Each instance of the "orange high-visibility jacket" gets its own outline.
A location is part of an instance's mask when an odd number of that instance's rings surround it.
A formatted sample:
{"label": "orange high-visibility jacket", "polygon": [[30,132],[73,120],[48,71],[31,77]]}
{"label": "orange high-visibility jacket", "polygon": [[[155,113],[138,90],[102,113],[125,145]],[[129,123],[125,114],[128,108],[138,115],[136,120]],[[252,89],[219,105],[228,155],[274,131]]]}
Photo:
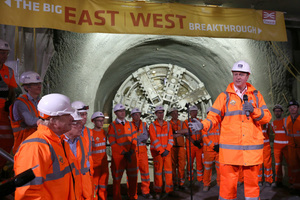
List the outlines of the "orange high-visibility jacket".
{"label": "orange high-visibility jacket", "polygon": [[285,132],[284,123],[284,119],[280,119],[282,120],[274,120],[271,125],[273,131],[275,135],[274,138],[274,148],[281,148],[287,145],[288,143],[288,137]]}
{"label": "orange high-visibility jacket", "polygon": [[[134,121],[131,122],[133,126],[135,126],[137,133],[137,139],[138,143],[137,141],[138,152],[140,152],[140,150],[145,151],[147,152],[146,145],[146,143],[141,142],[138,140],[149,138],[148,128],[147,127],[147,123],[140,120],[140,122],[139,127],[136,126]],[[138,147],[142,147],[141,149]]]}
{"label": "orange high-visibility jacket", "polygon": [[169,122],[165,121],[164,121],[162,127],[156,119],[154,122],[150,124],[149,129],[151,144],[150,148],[151,150],[155,150],[160,154],[161,154],[166,150],[168,150],[170,152],[173,145],[173,136],[172,129]]}
{"label": "orange high-visibility jacket", "polygon": [[[3,64],[1,69],[0,70],[1,79],[0,82],[0,91],[8,91],[10,87],[13,88],[17,88],[18,86],[15,80],[14,73],[13,69],[10,68],[4,64]],[[5,102],[7,97],[6,98],[2,97],[1,96],[0,100]],[[8,96],[8,93],[7,94]]]}
{"label": "orange high-visibility jacket", "polygon": [[[20,144],[30,135],[37,130],[37,127],[30,127],[25,124],[25,120],[24,119],[17,121],[14,120],[13,111],[13,103],[10,107],[10,118],[11,126],[13,131],[14,137],[14,142],[13,153],[15,154]],[[19,100],[23,102],[27,107],[29,111],[34,117],[38,117],[38,113],[37,109],[33,103],[29,100],[27,95],[25,94],[24,94],[16,99],[17,100]]]}
{"label": "orange high-visibility jacket", "polygon": [[284,120],[284,126],[287,132],[288,140],[288,145],[294,147],[299,147],[300,145],[300,115],[298,115],[294,123],[292,121],[291,116],[286,117]]}
{"label": "orange high-visibility jacket", "polygon": [[131,150],[135,151],[136,150],[137,142],[137,136],[135,127],[130,122],[126,121],[124,125],[124,126],[116,120],[110,124],[110,125],[108,129],[108,138],[111,145],[112,153],[114,155],[124,155],[124,153],[128,152]]}
{"label": "orange high-visibility jacket", "polygon": [[32,168],[36,178],[24,186],[16,188],[15,199],[27,199],[75,199],[74,185],[71,172],[75,167],[74,163],[70,163],[67,157],[70,150],[68,146],[63,147],[61,139],[51,130],[47,126],[39,125],[38,130],[26,139],[21,145],[14,158],[15,162],[14,167],[15,174],[17,175],[30,168]]}
{"label": "orange high-visibility jacket", "polygon": [[103,162],[107,163],[106,145],[106,134],[104,130],[102,129],[99,131],[97,131],[93,130],[93,134],[92,149],[92,156],[93,160],[94,168],[103,164]]}
{"label": "orange high-visibility jacket", "polygon": [[86,144],[87,149],[89,158],[91,174],[93,175],[94,171],[93,173],[93,167],[92,150],[92,146],[93,134],[92,130],[85,126],[84,125],[82,131],[81,136],[83,137]]}
{"label": "orange high-visibility jacket", "polygon": [[[197,140],[201,140],[201,145],[202,143],[203,145],[203,141],[200,139],[202,139],[202,131],[193,131],[190,129],[189,128],[190,132],[191,134],[192,132],[191,139],[191,147],[195,147],[194,146],[193,142]],[[188,119],[184,121],[183,128],[184,129],[188,129],[188,122],[192,122],[192,121],[191,117],[188,121]],[[186,140],[186,147],[189,147],[189,138],[187,135]],[[196,119],[201,122],[202,122],[202,119],[196,118],[194,119]]]}
{"label": "orange high-visibility jacket", "polygon": [[269,135],[270,133],[270,127],[268,122],[267,124],[263,124],[262,126],[262,130],[264,138],[264,145],[270,145]]}
{"label": "orange high-visibility jacket", "polygon": [[202,132],[203,142],[204,144],[203,149],[205,151],[213,151],[214,145],[218,145],[219,144],[220,132],[220,124],[219,124],[207,132],[205,131]]}
{"label": "orange high-visibility jacket", "polygon": [[[182,130],[183,128],[183,122],[179,120],[177,120],[176,124],[171,118],[170,123],[173,131]],[[183,135],[181,136],[180,136],[176,138],[174,138],[174,146],[180,147],[184,147],[185,140]]]}
{"label": "orange high-visibility jacket", "polygon": [[248,119],[241,106],[245,103],[241,99],[235,92],[233,83],[230,83],[227,88],[226,91],[220,94],[214,103],[211,110],[208,114],[207,118],[202,122],[204,127],[203,130],[208,131],[219,123],[221,123],[220,144],[219,160],[221,164],[240,165],[248,166],[261,164],[263,161],[263,148],[264,144],[263,140],[264,138],[262,132],[261,125],[269,122],[271,118],[271,115],[260,92],[255,89],[251,84],[247,83],[247,90],[245,94],[248,95],[248,101],[252,103],[254,110],[250,115]]}

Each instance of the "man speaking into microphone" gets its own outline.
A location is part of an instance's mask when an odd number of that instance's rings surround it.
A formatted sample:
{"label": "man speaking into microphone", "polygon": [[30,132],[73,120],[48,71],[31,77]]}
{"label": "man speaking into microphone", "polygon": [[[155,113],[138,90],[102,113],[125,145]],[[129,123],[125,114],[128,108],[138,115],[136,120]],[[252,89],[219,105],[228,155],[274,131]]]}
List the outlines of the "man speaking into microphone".
{"label": "man speaking into microphone", "polygon": [[190,129],[208,131],[221,122],[221,129],[219,146],[220,178],[220,185],[219,200],[237,199],[237,185],[239,173],[239,168],[242,167],[244,178],[244,189],[245,199],[259,200],[259,195],[260,189],[258,183],[259,164],[263,163],[263,155],[264,137],[262,132],[261,125],[270,122],[271,115],[260,92],[255,89],[251,84],[247,82],[251,73],[249,64],[244,61],[238,61],[232,66],[233,82],[228,85],[227,89],[218,96],[205,120],[201,122],[197,121],[189,123]]}

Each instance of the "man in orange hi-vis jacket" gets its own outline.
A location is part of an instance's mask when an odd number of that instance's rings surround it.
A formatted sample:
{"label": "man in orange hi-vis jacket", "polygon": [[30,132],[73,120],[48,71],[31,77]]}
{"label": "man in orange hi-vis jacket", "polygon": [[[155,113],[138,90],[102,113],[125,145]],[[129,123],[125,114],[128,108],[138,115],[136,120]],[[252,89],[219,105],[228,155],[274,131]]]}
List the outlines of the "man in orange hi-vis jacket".
{"label": "man in orange hi-vis jacket", "polygon": [[81,136],[82,124],[82,119],[77,111],[71,114],[73,118],[72,126],[71,130],[62,135],[63,143],[64,146],[69,146],[71,152],[66,152],[70,163],[74,163],[75,168],[73,172],[75,183],[75,187],[76,195],[77,199],[89,200],[93,200],[93,184],[91,179],[90,170],[89,158],[88,156],[87,147],[85,142],[83,136]]}
{"label": "man in orange hi-vis jacket", "polygon": [[107,137],[103,127],[105,117],[103,113],[101,112],[96,112],[92,115],[91,120],[94,124],[93,134],[92,149],[92,155],[94,171],[93,179],[94,185],[94,199],[97,200],[106,200],[107,198],[107,191],[108,179],[109,175],[108,164],[106,150],[106,141]]}
{"label": "man in orange hi-vis jacket", "polygon": [[141,176],[141,186],[142,196],[147,199],[151,199],[153,198],[151,194],[150,193],[150,180],[149,167],[147,149],[146,143],[149,137],[148,128],[146,122],[144,122],[140,119],[141,115],[141,111],[137,108],[133,108],[131,111],[132,123],[136,128],[137,132],[137,147],[136,151],[138,162],[139,169]]}
{"label": "man in orange hi-vis jacket", "polygon": [[[13,70],[4,64],[8,57],[10,51],[10,47],[7,41],[0,39],[0,147],[3,148],[6,152],[10,153],[13,146],[14,141],[12,127],[11,129],[11,124],[9,118],[9,107],[15,99],[15,88],[17,88],[17,83],[16,83]],[[1,155],[0,158],[0,173],[4,165],[5,165],[6,161]]]}
{"label": "man in orange hi-vis jacket", "polygon": [[35,177],[32,181],[25,185],[16,189],[15,196],[15,200],[24,199],[68,199],[72,200],[76,199],[74,187],[75,183],[72,172],[74,168],[74,163],[69,163],[68,156],[70,150],[67,145],[62,145],[61,135],[71,130],[73,118],[71,115],[75,111],[71,106],[69,98],[63,95],[54,93],[45,96],[39,101],[38,106],[39,116],[44,120],[39,123],[37,131],[28,137],[21,145],[14,157],[15,162],[14,167],[15,174],[17,175],[28,169],[32,168],[35,175]]}
{"label": "man in orange hi-vis jacket", "polygon": [[117,104],[114,108],[114,112],[116,116],[116,120],[111,123],[108,129],[108,135],[109,143],[111,144],[112,156],[111,170],[113,179],[113,199],[118,200],[122,199],[121,194],[121,188],[120,186],[123,173],[126,169],[128,180],[128,194],[130,200],[137,199],[137,180],[138,168],[136,151],[137,141],[137,135],[135,126],[132,123],[125,120],[126,113],[125,112],[125,106],[121,104]]}
{"label": "man in orange hi-vis jacket", "polygon": [[[212,174],[213,163],[215,163],[216,173],[217,171],[217,176],[216,181],[217,179],[217,184],[220,185],[219,161],[219,146],[220,128],[220,124],[219,124],[209,131],[205,132],[205,131],[202,132],[203,142],[204,162],[204,171],[203,182],[204,184],[203,191],[206,192],[208,191],[210,186]],[[211,107],[208,107],[206,113],[208,114]]]}
{"label": "man in orange hi-vis jacket", "polygon": [[[197,118],[198,112],[198,108],[195,104],[189,107],[189,109],[191,118],[184,121],[183,128],[183,129],[176,132],[178,133],[187,135],[186,136],[186,140],[187,158],[187,174],[189,181],[192,179],[193,181],[194,174],[193,176],[194,170],[192,170],[192,175],[190,175],[190,159],[188,158],[192,157],[191,158],[192,167],[195,159],[196,158],[197,179],[196,185],[200,185],[203,180],[203,165],[202,161],[203,147],[202,134],[201,130],[199,131],[194,130],[190,130],[191,138],[190,136],[191,141],[189,143],[188,130],[188,123],[192,121],[193,120],[198,120],[199,122],[203,121],[201,119]],[[189,145],[191,142],[191,156],[190,155],[189,149]]]}
{"label": "man in orange hi-vis jacket", "polygon": [[251,73],[249,64],[244,61],[238,61],[232,66],[233,83],[230,83],[225,91],[220,94],[215,101],[207,117],[202,123],[197,120],[189,124],[190,128],[194,130],[202,130],[207,131],[221,123],[219,162],[220,162],[220,186],[219,199],[224,200],[237,198],[237,185],[240,167],[243,167],[244,179],[244,194],[246,199],[259,199],[259,195],[260,189],[258,183],[258,178],[259,166],[263,161],[263,155],[264,137],[262,133],[261,124],[265,124],[269,122],[271,118],[271,114],[266,105],[262,95],[251,84],[247,83],[249,76]]}
{"label": "man in orange hi-vis jacket", "polygon": [[[272,159],[271,153],[270,138],[269,140],[270,131],[270,127],[269,123],[262,125],[262,129],[264,137],[265,137],[264,139],[263,158],[263,166],[261,163],[258,176],[259,178],[259,186],[262,186],[263,184],[262,179],[264,175],[265,185],[265,186],[269,187],[272,185],[273,181]],[[264,170],[264,174],[263,172]]]}
{"label": "man in orange hi-vis jacket", "polygon": [[178,119],[178,109],[174,107],[172,107],[169,112],[172,117],[173,118],[169,121],[172,127],[173,132],[174,144],[171,151],[172,161],[172,175],[174,187],[178,187],[181,191],[187,189],[184,187],[185,179],[185,172],[186,158],[185,139],[183,134],[177,133],[177,131],[182,130],[183,126],[183,122],[182,121]]}
{"label": "man in orange hi-vis jacket", "polygon": [[82,120],[82,128],[81,137],[82,135],[86,143],[86,145],[88,149],[89,162],[91,166],[90,165],[91,175],[91,179],[93,179],[93,162],[91,154],[92,154],[92,138],[93,140],[92,130],[85,126],[87,119],[88,114],[89,106],[85,104],[81,101],[75,101],[71,104],[73,108],[77,110],[80,115],[83,119]]}
{"label": "man in orange hi-vis jacket", "polygon": [[299,104],[296,100],[291,100],[288,105],[288,108],[290,115],[284,119],[284,125],[288,139],[288,159],[290,167],[292,177],[290,181],[291,184],[290,187],[292,193],[298,193],[299,195],[300,183],[300,121],[299,108]]}
{"label": "man in orange hi-vis jacket", "polygon": [[[274,137],[274,149],[275,169],[275,178],[276,186],[279,187],[283,186],[282,182],[283,178],[282,167],[283,158],[284,158],[286,163],[288,163],[288,137],[285,132],[284,124],[284,120],[282,116],[283,112],[283,107],[278,104],[274,106],[273,111],[276,118],[271,124],[272,129],[275,136]],[[292,178],[291,173],[290,175],[291,170],[288,170],[289,176],[291,178]]]}
{"label": "man in orange hi-vis jacket", "polygon": [[159,199],[161,194],[163,190],[162,185],[163,187],[163,170],[165,174],[165,192],[170,196],[174,196],[173,191],[172,168],[172,161],[170,152],[172,148],[173,144],[173,139],[172,128],[169,122],[164,120],[164,110],[165,110],[163,106],[156,106],[155,110],[155,114],[157,118],[154,122],[150,124],[149,129],[150,136],[151,142],[151,146],[150,150],[153,157],[154,167],[154,189],[156,193],[155,199]]}
{"label": "man in orange hi-vis jacket", "polygon": [[40,76],[37,72],[28,71],[23,73],[22,73],[20,78],[20,82],[22,86],[27,93],[20,96],[16,100],[10,107],[10,113],[11,125],[13,130],[14,136],[14,141],[13,154],[15,154],[21,143],[30,135],[37,130],[37,122],[39,118],[37,109],[37,105],[39,101],[41,92],[41,87],[42,81]]}

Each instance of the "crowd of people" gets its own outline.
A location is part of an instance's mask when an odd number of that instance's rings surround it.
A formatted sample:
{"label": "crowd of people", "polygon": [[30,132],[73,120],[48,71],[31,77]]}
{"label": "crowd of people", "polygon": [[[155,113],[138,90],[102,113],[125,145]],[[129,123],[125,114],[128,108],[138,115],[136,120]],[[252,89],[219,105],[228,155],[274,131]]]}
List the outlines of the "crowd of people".
{"label": "crowd of people", "polygon": [[[71,103],[69,98],[62,94],[54,93],[46,95],[40,99],[42,80],[38,73],[30,71],[24,72],[19,79],[26,93],[15,99],[14,90],[17,86],[13,71],[4,64],[10,50],[7,41],[0,40],[0,56],[1,66],[0,95],[1,111],[0,130],[1,147],[7,151],[12,151],[14,155],[14,171],[17,175],[30,168],[34,171],[35,179],[15,190],[15,199],[107,199],[107,189],[110,172],[113,179],[113,199],[118,200],[122,199],[121,190],[121,181],[125,170],[127,177],[127,193],[128,199],[138,199],[138,172],[141,177],[141,196],[147,199],[159,199],[166,195],[171,197],[176,195],[174,191],[189,189],[186,180],[192,181],[206,192],[210,190],[212,179],[212,171],[215,166],[217,176],[216,181],[219,188],[219,200],[237,199],[237,186],[244,183],[244,194],[246,199],[259,199],[260,186],[265,182],[266,187],[275,185],[280,188],[283,184],[282,162],[284,157],[288,165],[289,185],[292,191],[298,191],[300,187],[300,127],[299,106],[298,102],[293,100],[288,103],[289,117],[283,118],[284,108],[280,105],[275,105],[273,109],[275,120],[270,123],[272,117],[260,92],[247,82],[251,72],[249,64],[244,61],[238,61],[232,66],[233,82],[229,84],[226,90],[219,95],[211,107],[204,111],[207,115],[206,119],[197,119],[199,108],[195,105],[191,105],[188,109],[190,117],[184,121],[179,120],[179,110],[174,107],[166,111],[163,105],[156,106],[154,113],[157,119],[150,124],[141,120],[142,112],[138,107],[130,111],[132,121],[126,120],[126,107],[120,103],[115,105],[113,109],[116,119],[110,123],[107,132],[103,128],[105,117],[101,111],[94,112],[90,119],[88,115],[89,106],[81,101],[75,101]],[[147,151],[147,145],[149,141],[154,170],[154,181],[152,191],[150,185],[149,161]],[[272,129],[274,136],[275,181],[273,183],[272,160],[269,136]],[[108,143],[111,147],[111,166],[110,171],[106,148]],[[86,127],[86,123],[89,118],[94,125],[93,129]],[[166,113],[171,116],[170,122],[164,119]],[[6,161],[0,160],[1,170]],[[196,160],[196,169],[193,167]]]}

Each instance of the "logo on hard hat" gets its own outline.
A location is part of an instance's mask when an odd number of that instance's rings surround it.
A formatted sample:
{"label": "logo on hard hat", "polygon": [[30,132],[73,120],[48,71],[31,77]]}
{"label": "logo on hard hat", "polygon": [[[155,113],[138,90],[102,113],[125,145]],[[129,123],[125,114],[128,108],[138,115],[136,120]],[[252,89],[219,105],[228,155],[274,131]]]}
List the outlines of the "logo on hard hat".
{"label": "logo on hard hat", "polygon": [[238,64],[239,69],[240,68],[243,68],[243,64]]}
{"label": "logo on hard hat", "polygon": [[9,44],[5,43],[5,47],[8,47],[8,45]]}
{"label": "logo on hard hat", "polygon": [[38,76],[36,76],[36,80],[40,80],[40,77]]}

